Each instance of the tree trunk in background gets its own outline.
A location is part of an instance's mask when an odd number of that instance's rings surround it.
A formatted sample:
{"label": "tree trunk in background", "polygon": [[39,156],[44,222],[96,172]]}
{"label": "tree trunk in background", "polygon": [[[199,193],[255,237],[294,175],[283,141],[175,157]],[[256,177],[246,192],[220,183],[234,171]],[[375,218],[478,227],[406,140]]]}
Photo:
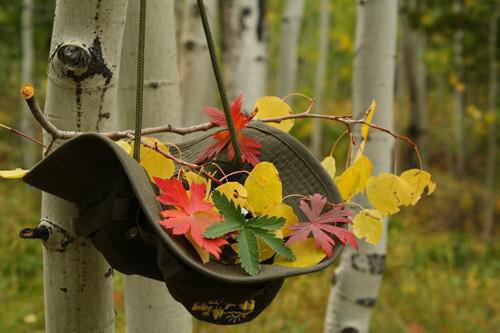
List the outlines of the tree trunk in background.
{"label": "tree trunk in background", "polygon": [[[145,53],[144,100],[143,127],[150,127],[168,123],[177,126],[181,124],[180,98],[175,33],[174,0],[150,0],[147,4],[147,15]],[[181,304],[175,301],[170,295],[166,287],[165,283],[137,276],[125,276],[125,305],[126,333],[144,333],[167,332],[185,333],[192,331],[191,317]],[[139,0],[129,0],[122,56],[119,89],[119,100],[121,128],[135,128],[135,110],[138,25],[139,11]],[[162,141],[172,140],[172,136],[160,134],[156,135]]]}
{"label": "tree trunk in background", "polygon": [[[356,46],[353,81],[353,117],[361,118],[373,98],[378,102],[378,111],[372,121],[388,129],[393,129],[393,99],[398,2],[394,0],[379,0],[377,1],[358,1],[356,33]],[[385,220],[383,237],[376,247],[360,240],[360,248],[357,252],[349,246],[344,250],[340,264],[335,272],[334,285],[331,291],[326,317],[324,332],[368,333],[371,310],[376,302],[385,266],[387,234],[387,220]],[[385,133],[372,131],[364,152],[374,163],[374,174],[391,171],[393,139]],[[365,207],[369,206],[366,197],[362,197],[358,202]]]}
{"label": "tree trunk in background", "polygon": [[267,78],[267,48],[266,50],[267,38],[265,16],[265,0],[240,0],[240,12],[238,16],[240,19],[241,43],[238,66],[237,65],[236,88],[237,94],[243,94],[243,111],[247,113],[251,113],[256,100],[260,97],[265,95]]}
{"label": "tree trunk in background", "polygon": [[[180,56],[180,69],[182,104],[182,124],[186,126],[198,124],[203,121],[208,121],[208,116],[202,111],[204,107],[213,105],[216,85],[215,82],[206,40],[200,18],[198,6],[196,0],[187,0],[185,4],[182,26]],[[216,1],[213,0],[205,2],[205,6],[211,27],[214,27],[217,5]],[[204,135],[200,131],[197,136]]]}
{"label": "tree trunk in background", "polygon": [[[403,17],[402,22],[402,29],[404,34],[403,41],[403,56],[408,87],[409,105],[409,123],[407,131],[407,135],[416,142],[419,148],[423,165],[427,166],[427,146],[426,142],[428,121],[427,108],[427,69],[425,61],[426,39],[425,33],[422,29],[411,27],[408,17]],[[409,147],[407,150],[409,168],[414,168],[420,166],[418,159],[413,148]],[[423,12],[423,1],[414,1],[409,2],[409,8],[413,11]]]}
{"label": "tree trunk in background", "polygon": [[[21,79],[22,83],[33,83],[34,46],[33,23],[33,13],[34,5],[33,0],[23,0],[22,5],[21,30],[22,50]],[[20,128],[23,133],[31,137],[34,137],[36,132],[33,118],[26,103],[22,103],[21,118]],[[37,153],[36,152],[37,147],[31,142],[24,140],[22,141],[23,161],[23,167],[27,169],[31,168],[35,162]]]}
{"label": "tree trunk in background", "polygon": [[[78,1],[69,1],[57,0],[48,71],[48,80],[45,109],[46,116],[61,130],[96,131],[116,129],[117,114],[116,99],[122,41],[127,1],[123,0],[105,1],[96,0]],[[72,236],[57,243],[55,239],[62,229],[73,235],[71,218],[77,215],[74,205],[43,192],[42,199],[42,223],[51,229],[55,241],[46,243],[47,247],[44,251],[44,286],[46,326],[45,330],[49,333],[90,332],[113,332],[115,315],[112,297],[112,271],[102,255],[95,249],[89,240]],[[45,135],[44,140],[47,145],[50,141],[50,136]]]}
{"label": "tree trunk in background", "polygon": [[[454,132],[456,151],[455,176],[459,177],[463,177],[465,170],[465,152],[464,129],[465,98],[464,91],[465,88],[464,83],[463,47],[463,30],[456,30],[453,35],[453,48],[454,64],[457,81],[454,84],[455,108],[454,117]],[[459,13],[462,11],[462,6],[460,1],[454,2],[453,10]]]}
{"label": "tree trunk in background", "polygon": [[489,76],[488,99],[488,116],[491,120],[488,133],[488,151],[486,171],[486,175],[485,222],[483,232],[483,237],[486,242],[490,242],[493,229],[494,219],[495,197],[495,163],[497,150],[496,145],[497,140],[496,125],[496,102],[497,80],[496,52],[497,38],[497,25],[500,13],[500,6],[497,2],[490,20],[489,43]]}
{"label": "tree trunk in background", "polygon": [[238,92],[237,83],[239,79],[236,72],[238,67],[240,54],[241,40],[240,9],[241,5],[240,0],[220,0],[219,3],[221,47],[221,62],[224,82],[229,100],[233,100],[240,92]]}
{"label": "tree trunk in background", "polygon": [[[320,28],[318,44],[319,44],[319,57],[316,66],[314,93],[314,97],[316,101],[315,107],[318,113],[323,113],[323,94],[325,78],[327,68],[329,32],[330,23],[329,16],[329,0],[321,0],[320,5]],[[313,119],[312,140],[312,152],[316,157],[320,158],[322,153],[322,137],[323,131],[322,120],[318,119]]]}
{"label": "tree trunk in background", "polygon": [[283,97],[296,90],[297,74],[299,46],[300,29],[303,17],[304,7],[304,0],[287,0],[285,10],[281,22],[281,31],[277,80],[277,96]]}

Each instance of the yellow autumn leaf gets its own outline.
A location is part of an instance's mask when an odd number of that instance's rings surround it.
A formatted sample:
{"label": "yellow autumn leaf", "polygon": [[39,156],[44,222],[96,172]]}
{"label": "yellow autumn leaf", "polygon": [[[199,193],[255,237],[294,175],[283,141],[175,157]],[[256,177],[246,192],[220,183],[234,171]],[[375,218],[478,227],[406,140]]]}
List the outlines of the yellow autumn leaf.
{"label": "yellow autumn leaf", "polygon": [[296,259],[293,261],[288,260],[280,256],[275,259],[274,264],[277,265],[289,267],[303,268],[312,266],[317,264],[323,260],[327,256],[324,252],[316,246],[314,238],[309,238],[304,241],[300,242],[292,243],[289,247],[294,254]]}
{"label": "yellow autumn leaf", "polygon": [[190,171],[183,173],[183,178],[190,184],[194,183],[207,185],[209,180],[196,173],[191,171]]}
{"label": "yellow autumn leaf", "polygon": [[262,212],[269,206],[281,203],[282,197],[282,184],[279,178],[278,170],[276,168],[272,163],[266,162],[261,162],[255,166],[246,179],[244,186],[247,191],[247,207],[254,215],[258,215]]}
{"label": "yellow autumn leaf", "polygon": [[120,147],[129,155],[131,155],[132,151],[132,148],[129,143],[124,140],[118,140],[120,141],[115,141],[115,145],[116,144]]}
{"label": "yellow autumn leaf", "polygon": [[425,171],[418,169],[411,169],[401,173],[400,177],[406,181],[412,189],[413,194],[413,199],[411,203],[413,205],[417,203],[423,193],[425,188],[427,188],[427,194],[429,195],[434,192],[436,188],[436,184],[432,180],[431,174]]}
{"label": "yellow autumn leaf", "polygon": [[361,238],[366,237],[366,241],[371,244],[376,245],[380,241],[382,234],[383,230],[383,226],[382,215],[378,210],[370,209],[363,209],[354,217],[353,222],[353,232],[356,237]]}
{"label": "yellow autumn leaf", "polygon": [[[279,117],[290,115],[292,111],[291,107],[282,99],[274,96],[265,96],[258,99],[255,104],[254,109],[256,108],[257,112],[254,119],[259,119]],[[293,119],[288,119],[283,121],[279,123],[267,123],[271,126],[279,129],[287,133],[293,127],[294,123]]]}
{"label": "yellow autumn leaf", "polygon": [[203,264],[205,264],[209,262],[210,255],[209,252],[204,249],[197,244],[187,232],[185,235],[186,237],[192,245],[196,252],[200,258]]}
{"label": "yellow autumn leaf", "polygon": [[240,184],[236,182],[228,182],[218,186],[215,190],[223,194],[237,205],[243,207],[246,205],[248,194],[246,189]]}
{"label": "yellow autumn leaf", "polygon": [[390,215],[398,212],[400,206],[407,206],[413,203],[414,198],[414,194],[409,184],[403,179],[393,174],[386,173],[382,173],[376,176],[369,177],[366,183],[366,190],[369,202],[374,208],[378,210],[384,215]]}
{"label": "yellow autumn leaf", "polygon": [[19,168],[17,168],[13,170],[0,170],[0,176],[1,178],[10,179],[18,179],[23,177],[30,171],[28,170],[23,169]]}
{"label": "yellow autumn leaf", "polygon": [[372,172],[373,166],[372,162],[365,156],[363,155],[348,168],[338,177],[335,178],[336,184],[341,194],[344,201],[348,201],[355,195],[364,191],[367,179],[369,178]]}
{"label": "yellow autumn leaf", "polygon": [[[141,166],[143,166],[151,180],[153,180],[153,177],[166,178],[170,178],[174,175],[175,169],[174,162],[156,151],[141,144],[140,153],[140,162]],[[151,145],[155,145],[163,151],[168,152],[169,150],[164,144],[155,138],[149,137],[143,137],[142,139],[149,143]],[[133,155],[133,144],[130,154]]]}
{"label": "yellow autumn leaf", "polygon": [[291,233],[291,229],[290,231],[288,227],[299,222],[298,218],[295,213],[292,207],[288,205],[283,203],[279,203],[268,207],[261,215],[265,216],[265,215],[269,216],[282,217],[286,219],[285,225],[280,229],[284,237],[288,237]]}
{"label": "yellow autumn leaf", "polygon": [[[371,122],[376,111],[377,105],[376,101],[374,100],[373,100],[369,108],[370,111],[369,112],[367,117],[365,121],[366,123],[371,124]],[[368,132],[370,127],[366,124],[363,124],[361,128],[361,135],[364,143],[364,140],[365,142],[368,136]]]}
{"label": "yellow autumn leaf", "polygon": [[336,172],[336,164],[335,159],[331,156],[327,156],[326,159],[325,157],[321,163],[321,164],[323,167],[325,169],[332,179],[334,179]]}

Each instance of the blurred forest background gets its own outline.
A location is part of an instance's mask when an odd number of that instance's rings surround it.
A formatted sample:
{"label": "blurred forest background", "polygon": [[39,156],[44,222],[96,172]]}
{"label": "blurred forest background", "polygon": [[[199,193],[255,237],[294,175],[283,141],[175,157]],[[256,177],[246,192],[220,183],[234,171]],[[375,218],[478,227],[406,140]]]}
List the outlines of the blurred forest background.
{"label": "blurred forest background", "polygon": [[[399,12],[394,121],[396,132],[410,137],[418,143],[426,171],[430,171],[438,185],[436,193],[416,206],[407,208],[390,220],[387,265],[380,297],[373,313],[372,332],[494,332],[500,330],[500,257],[499,226],[489,227],[487,210],[493,210],[492,223],[500,217],[497,146],[499,141],[495,126],[499,115],[498,102],[491,107],[491,86],[490,82],[492,62],[499,62],[498,42],[490,46],[495,9],[498,22],[498,4],[496,0],[402,0]],[[34,241],[23,241],[16,238],[20,229],[36,225],[40,209],[40,194],[17,181],[2,180],[0,186],[0,332],[44,332],[41,243]],[[283,290],[268,310],[252,323],[225,329],[197,323],[195,332],[320,332],[333,273],[331,269],[312,275],[288,279]],[[351,0],[336,0],[329,3],[328,51],[321,107],[322,114],[351,114],[351,87],[353,67],[356,2]],[[23,52],[21,33],[22,0],[13,0],[0,3],[0,123],[17,128],[24,128],[19,90],[22,83]],[[315,91],[316,67],[319,57],[320,1],[306,0],[300,30],[296,91],[314,97],[322,92]],[[54,5],[54,0],[33,0],[33,63],[31,80],[37,88],[39,102],[43,106]],[[286,0],[266,1],[265,23],[267,27],[267,95],[280,95],[279,57],[282,37],[281,26]],[[37,147],[28,147],[8,131],[0,130],[0,170],[29,165],[41,157]],[[325,122],[318,157],[325,156],[343,129],[340,125]],[[399,170],[415,165],[415,153],[401,141],[396,147]],[[115,300],[119,333],[123,328],[123,299],[120,274],[116,274]],[[311,143],[312,121],[298,121],[292,133],[307,144]],[[344,166],[348,143],[344,140],[336,149],[337,168]],[[182,23],[183,1],[176,1],[179,48]],[[307,104],[297,98],[293,103],[295,112],[303,111]],[[496,50],[496,59],[491,59],[491,48]],[[38,127],[35,135],[42,137]]]}

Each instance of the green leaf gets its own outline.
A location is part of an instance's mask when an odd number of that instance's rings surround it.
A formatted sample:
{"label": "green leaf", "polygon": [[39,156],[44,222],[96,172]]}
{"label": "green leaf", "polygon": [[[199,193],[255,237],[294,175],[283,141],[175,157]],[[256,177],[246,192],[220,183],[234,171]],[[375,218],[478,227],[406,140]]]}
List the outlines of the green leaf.
{"label": "green leaf", "polygon": [[250,227],[253,229],[257,228],[267,230],[277,230],[281,228],[286,222],[286,221],[283,217],[269,216],[258,216],[253,218],[248,221],[246,227]]}
{"label": "green leaf", "polygon": [[260,269],[259,250],[256,235],[252,230],[243,228],[240,232],[237,241],[239,248],[239,255],[242,268],[251,276],[255,276]]}
{"label": "green leaf", "polygon": [[295,260],[295,257],[292,251],[284,245],[284,240],[277,237],[272,233],[267,231],[260,230],[256,229],[258,230],[254,230],[257,236],[263,240],[266,244],[278,254],[284,257],[289,260]]}
{"label": "green leaf", "polygon": [[237,221],[242,224],[246,221],[244,216],[242,214],[240,206],[236,206],[234,202],[228,198],[223,194],[215,190],[212,195],[212,199],[216,208],[218,209],[219,213],[223,216],[225,221]]}
{"label": "green leaf", "polygon": [[227,233],[236,231],[240,230],[242,226],[241,222],[233,220],[225,220],[222,222],[213,224],[208,228],[207,228],[203,234],[206,238],[210,238],[211,239],[221,237]]}

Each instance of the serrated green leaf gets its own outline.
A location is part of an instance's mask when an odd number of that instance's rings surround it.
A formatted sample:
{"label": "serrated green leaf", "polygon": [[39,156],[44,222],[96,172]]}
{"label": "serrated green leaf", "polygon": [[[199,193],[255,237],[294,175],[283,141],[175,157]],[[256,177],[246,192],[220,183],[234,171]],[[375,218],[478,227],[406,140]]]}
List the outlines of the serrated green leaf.
{"label": "serrated green leaf", "polygon": [[273,233],[260,229],[256,229],[258,230],[254,230],[256,235],[261,239],[272,249],[278,254],[290,260],[295,260],[295,257],[293,253],[289,248],[285,247],[283,239],[277,238]]}
{"label": "serrated green leaf", "polygon": [[234,202],[228,198],[223,194],[215,190],[212,195],[212,199],[216,208],[218,209],[219,213],[223,216],[225,221],[237,221],[242,224],[246,221],[244,216],[242,214],[240,206],[236,206]]}
{"label": "serrated green leaf", "polygon": [[233,220],[225,220],[222,222],[211,225],[209,228],[207,228],[203,234],[206,238],[210,238],[211,239],[221,237],[227,233],[236,231],[240,230],[242,226],[241,222]]}
{"label": "serrated green leaf", "polygon": [[255,228],[266,230],[277,230],[281,228],[286,222],[286,221],[283,217],[269,216],[258,216],[251,219],[247,222],[246,227],[249,227],[253,229],[257,229]]}
{"label": "serrated green leaf", "polygon": [[255,276],[259,272],[260,268],[259,250],[256,235],[252,230],[243,228],[238,236],[237,241],[239,249],[239,253],[240,261],[242,268],[251,276]]}

